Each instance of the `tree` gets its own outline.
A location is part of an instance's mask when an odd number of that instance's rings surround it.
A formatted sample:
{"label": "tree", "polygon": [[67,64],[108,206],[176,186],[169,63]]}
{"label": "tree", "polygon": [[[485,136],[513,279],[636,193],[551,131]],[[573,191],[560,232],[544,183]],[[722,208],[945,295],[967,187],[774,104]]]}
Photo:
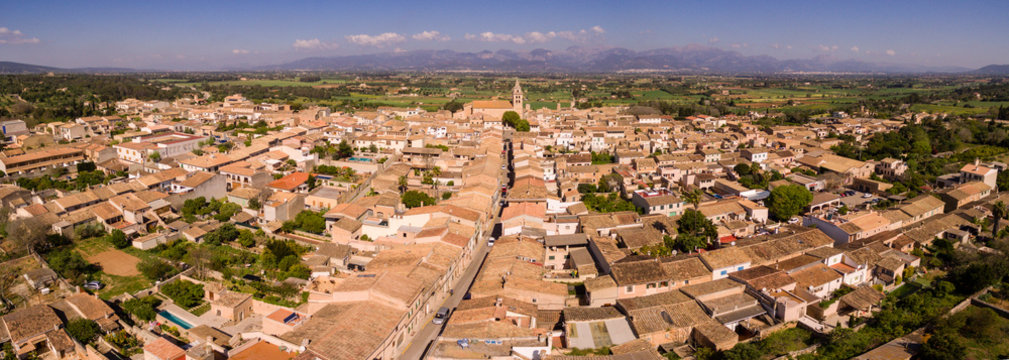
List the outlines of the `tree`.
{"label": "tree", "polygon": [[194,269],[195,275],[199,278],[204,278],[212,255],[208,248],[201,246],[195,246],[189,250],[186,256],[188,262]]}
{"label": "tree", "polygon": [[28,253],[32,253],[43,246],[49,228],[42,222],[40,218],[34,217],[29,217],[12,221],[7,227],[8,238]]}
{"label": "tree", "polygon": [[702,198],[703,194],[701,190],[696,188],[690,190],[683,193],[683,199],[688,203],[692,204],[695,210],[699,207],[699,204]]}
{"label": "tree", "polygon": [[941,329],[929,338],[922,348],[920,355],[922,360],[950,360],[961,359],[966,350],[966,347],[952,329]]}
{"label": "tree", "polygon": [[248,201],[248,206],[250,209],[257,210],[261,209],[262,204],[258,197],[254,197]]}
{"label": "tree", "polygon": [[17,266],[10,265],[8,266],[0,266],[0,309],[5,309],[12,304],[9,295],[12,289],[17,282],[21,274],[21,269]]}
{"label": "tree", "polygon": [[401,194],[405,192],[408,187],[408,179],[406,175],[403,175],[398,178],[398,187]]}
{"label": "tree", "polygon": [[149,159],[153,162],[160,162],[160,161],[162,158],[160,153],[156,151],[149,155]]}
{"label": "tree", "polygon": [[160,291],[174,301],[178,306],[188,309],[200,304],[204,295],[203,285],[183,280],[177,280],[161,286]]}
{"label": "tree", "polygon": [[423,206],[436,205],[436,199],[422,192],[414,190],[412,190],[405,193],[401,196],[401,200],[404,205],[408,208],[413,208]]}
{"label": "tree", "polygon": [[529,132],[531,128],[529,123],[528,121],[524,119],[520,119],[516,124],[515,122],[514,128],[519,132]]}
{"label": "tree", "polygon": [[732,169],[740,176],[750,175],[751,173],[751,167],[743,163],[739,163]]}
{"label": "tree", "polygon": [[127,238],[124,232],[118,229],[114,229],[111,233],[108,234],[107,238],[110,243],[117,248],[121,249],[126,247],[130,245],[130,241]]}
{"label": "tree", "polygon": [[65,329],[69,335],[83,344],[88,344],[95,340],[98,337],[100,329],[96,322],[85,318],[78,318],[68,322]]}
{"label": "tree", "polygon": [[992,233],[992,239],[999,238],[996,236],[999,229],[998,225],[999,225],[1000,220],[1006,218],[1007,215],[1009,215],[1009,210],[1006,205],[1003,201],[1000,200],[993,204],[992,211],[993,222]]}
{"label": "tree", "polygon": [[94,162],[89,161],[85,161],[85,162],[78,163],[76,166],[78,172],[87,172],[94,171],[96,170],[96,166]]}
{"label": "tree", "polygon": [[682,251],[688,252],[693,251],[699,248],[705,248],[713,240],[717,238],[717,227],[699,211],[691,209],[687,209],[677,221],[677,236],[674,242],[677,248]]}
{"label": "tree", "polygon": [[304,210],[297,215],[294,220],[285,223],[289,230],[298,229],[307,232],[318,234],[322,234],[326,229],[325,218],[319,213],[308,210]]}
{"label": "tree", "polygon": [[456,99],[452,99],[452,100],[446,103],[442,106],[442,109],[447,110],[453,113],[463,109],[464,105],[464,104]]}
{"label": "tree", "polygon": [[168,275],[173,273],[175,268],[171,265],[159,259],[151,257],[144,260],[136,265],[138,271],[150,280],[153,281],[158,281],[163,280],[168,277]]}
{"label": "tree", "polygon": [[83,282],[84,278],[97,271],[96,267],[85,260],[78,252],[68,249],[63,249],[52,252],[48,256],[47,261],[52,269],[68,280],[75,283],[79,283]]}
{"label": "tree", "polygon": [[203,241],[208,244],[216,246],[225,243],[233,241],[238,238],[239,232],[233,223],[224,223],[213,231],[204,235]]}
{"label": "tree", "polygon": [[514,127],[521,119],[520,115],[514,111],[506,111],[502,116],[502,123],[510,127]]}
{"label": "tree", "polygon": [[773,189],[768,199],[769,207],[769,212],[778,220],[785,221],[798,214],[812,201],[812,195],[809,190],[803,186],[794,184],[780,186]]}
{"label": "tree", "polygon": [[343,159],[348,158],[354,155],[354,149],[344,140],[340,140],[342,141],[338,144],[337,151],[335,157],[338,159]]}

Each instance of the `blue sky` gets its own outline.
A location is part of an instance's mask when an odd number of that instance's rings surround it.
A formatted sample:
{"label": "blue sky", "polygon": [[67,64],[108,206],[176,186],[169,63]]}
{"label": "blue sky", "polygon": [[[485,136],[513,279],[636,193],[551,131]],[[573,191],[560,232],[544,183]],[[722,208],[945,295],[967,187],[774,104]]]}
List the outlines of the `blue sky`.
{"label": "blue sky", "polygon": [[240,66],[273,64],[313,56],[331,56],[420,49],[449,49],[463,51],[498,50],[564,49],[571,46],[620,47],[639,50],[700,44],[752,55],[768,55],[783,59],[821,56],[877,62],[978,67],[994,63],[1009,64],[1009,1],[638,1],[447,1],[443,2],[397,1],[86,1],[0,0],[0,60],[65,67],[112,66],[182,70],[201,70]]}

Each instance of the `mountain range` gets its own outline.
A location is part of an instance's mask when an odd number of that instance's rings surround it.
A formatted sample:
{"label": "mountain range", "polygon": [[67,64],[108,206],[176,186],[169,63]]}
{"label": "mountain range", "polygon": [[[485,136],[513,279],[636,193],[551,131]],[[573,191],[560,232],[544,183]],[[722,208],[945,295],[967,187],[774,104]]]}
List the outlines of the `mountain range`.
{"label": "mountain range", "polygon": [[601,73],[624,72],[650,72],[744,74],[769,74],[815,72],[850,73],[958,73],[972,70],[960,67],[934,67],[900,64],[872,63],[853,60],[839,60],[824,56],[808,59],[781,60],[767,55],[746,56],[737,52],[699,45],[638,51],[621,48],[596,49],[581,47],[573,47],[560,51],[541,49],[526,51],[505,50],[473,52],[459,52],[451,50],[423,50],[329,57],[310,57],[282,64],[258,67],[254,70],[309,70],[356,71],[377,70],[533,72],[592,72]]}
{"label": "mountain range", "polygon": [[[660,72],[691,74],[760,74],[827,73],[897,74],[906,73],[961,73],[983,75],[1009,75],[1009,65],[990,65],[977,70],[951,66],[926,66],[907,64],[865,62],[851,59],[839,59],[829,56],[820,56],[809,59],[779,59],[766,55],[748,56],[737,52],[699,45],[637,51],[621,48],[602,48],[572,47],[562,50],[535,49],[528,51],[501,50],[495,51],[463,52],[451,50],[428,50],[394,51],[371,54],[305,58],[285,63],[265,66],[226,68],[227,71],[461,71],[488,72],[555,72],[578,73]],[[83,72],[131,72],[152,71],[115,68],[87,68],[65,69],[36,65],[7,62],[0,62],[0,73]]]}

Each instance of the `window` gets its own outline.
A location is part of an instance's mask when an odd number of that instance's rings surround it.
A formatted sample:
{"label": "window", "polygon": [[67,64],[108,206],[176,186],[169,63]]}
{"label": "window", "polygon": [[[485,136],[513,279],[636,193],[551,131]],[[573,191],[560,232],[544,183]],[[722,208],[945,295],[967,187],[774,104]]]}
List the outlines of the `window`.
{"label": "window", "polygon": [[555,256],[551,255],[550,257],[549,255],[549,260],[555,260]]}
{"label": "window", "polygon": [[741,271],[745,268],[743,266],[739,266],[737,269],[737,271]]}
{"label": "window", "polygon": [[632,284],[631,286],[627,286],[625,290],[626,290],[626,292],[630,293],[634,292],[634,287]]}
{"label": "window", "polygon": [[727,275],[727,270],[723,270],[719,273],[724,276],[725,275]]}
{"label": "window", "polygon": [[660,287],[664,287],[669,286],[669,282],[665,281],[661,281],[659,285]]}

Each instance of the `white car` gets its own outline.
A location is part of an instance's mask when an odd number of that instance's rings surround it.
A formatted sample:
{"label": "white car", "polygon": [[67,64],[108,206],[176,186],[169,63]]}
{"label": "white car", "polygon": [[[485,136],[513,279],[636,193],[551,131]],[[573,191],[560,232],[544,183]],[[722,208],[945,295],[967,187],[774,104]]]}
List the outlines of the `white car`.
{"label": "white car", "polygon": [[800,222],[800,218],[796,217],[793,217],[788,220],[789,225],[790,224],[796,224]]}
{"label": "white car", "polygon": [[873,195],[869,193],[865,193],[863,196],[863,198],[867,198],[866,199],[874,197],[873,196]]}
{"label": "white car", "polygon": [[488,247],[490,247],[494,246],[495,240],[495,238],[494,237],[490,237],[488,240]]}

